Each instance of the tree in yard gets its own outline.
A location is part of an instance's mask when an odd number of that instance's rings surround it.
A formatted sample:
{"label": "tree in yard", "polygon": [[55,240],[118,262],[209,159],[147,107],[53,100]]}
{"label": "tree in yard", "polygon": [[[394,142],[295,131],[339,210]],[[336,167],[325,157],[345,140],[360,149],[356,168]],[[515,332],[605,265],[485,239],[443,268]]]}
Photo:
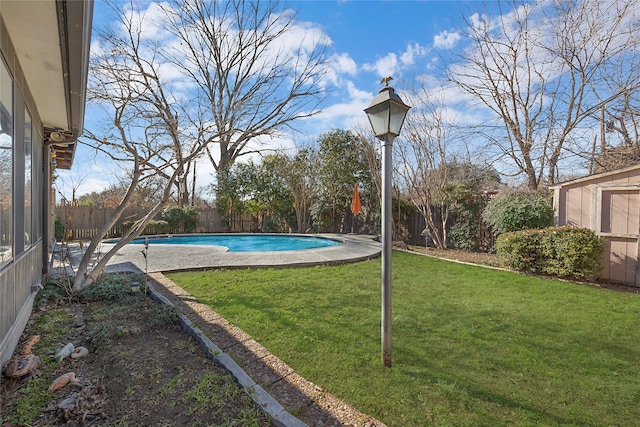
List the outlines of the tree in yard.
{"label": "tree in yard", "polygon": [[230,231],[236,218],[241,218],[244,211],[242,180],[240,176],[235,171],[233,166],[222,173],[218,173],[216,181],[211,187],[211,193],[216,196],[215,206],[223,221],[222,229],[226,231]]}
{"label": "tree in yard", "polygon": [[240,156],[261,151],[256,145],[260,137],[275,135],[285,127],[292,127],[297,120],[314,115],[326,92],[325,67],[325,48],[329,40],[314,28],[303,28],[295,24],[295,15],[291,10],[283,9],[278,1],[267,2],[234,0],[227,1],[175,0],[160,5],[162,19],[155,22],[158,27],[176,37],[175,45],[163,51],[162,56],[182,72],[183,84],[193,85],[196,113],[189,117],[195,127],[207,127],[211,144],[207,144],[206,152],[217,173],[223,175]]}
{"label": "tree in yard", "polygon": [[[100,46],[93,51],[87,95],[89,101],[103,109],[105,113],[100,134],[88,131],[83,142],[108,155],[111,159],[128,165],[129,184],[113,214],[106,220],[87,248],[76,273],[72,290],[76,292],[93,283],[111,258],[119,249],[141,233],[145,227],[162,209],[169,201],[175,184],[183,172],[186,163],[197,158],[204,149],[206,142],[202,139],[190,139],[188,144],[183,143],[177,108],[187,108],[181,100],[165,92],[155,49],[144,43],[142,20],[136,20],[130,13],[118,12],[123,32],[98,32],[97,37]],[[92,266],[91,261],[102,239],[120,217],[135,195],[140,183],[152,179],[160,179],[164,184],[160,199],[143,218],[139,219],[109,251]]]}
{"label": "tree in yard", "polygon": [[[370,227],[367,231],[371,233],[379,232],[381,216],[380,206],[382,205],[382,163],[380,148],[380,140],[375,137],[370,126],[356,128],[355,133],[357,137],[357,148],[365,164],[371,180],[370,186],[360,193],[360,197],[364,208],[363,211],[365,216],[364,221]],[[370,224],[375,224],[372,228]],[[395,229],[393,234],[396,235]],[[396,223],[394,220],[394,228]]]}
{"label": "tree in yard", "polygon": [[427,223],[424,233],[437,248],[447,248],[448,237],[447,237],[451,198],[449,192],[453,177],[450,166],[456,158],[455,154],[460,147],[455,146],[460,142],[455,126],[446,116],[441,103],[434,100],[427,89],[423,88],[414,94],[411,114],[407,115],[403,128],[402,139],[394,144],[394,156],[396,160],[396,175],[401,183],[403,191]]}
{"label": "tree in yard", "polygon": [[481,249],[480,233],[483,226],[482,213],[488,202],[485,191],[496,187],[500,182],[499,173],[493,168],[482,167],[469,163],[459,163],[455,162],[446,166],[451,172],[452,182],[447,189],[451,200],[451,209],[454,215],[454,221],[449,233],[456,247],[466,250],[475,251]]}
{"label": "tree in yard", "polygon": [[[147,10],[136,9],[137,3],[131,2],[124,9],[119,1],[109,3],[117,18],[117,25],[95,33],[88,89],[88,100],[104,112],[102,125],[87,132],[84,142],[128,167],[129,184],[117,208],[88,246],[75,277],[73,290],[78,291],[94,282],[110,259],[121,247],[140,234],[148,223],[169,203],[177,187],[178,198],[185,200],[188,169],[214,145],[219,145],[220,159],[215,165],[223,176],[235,159],[245,153],[248,142],[260,136],[272,135],[285,126],[292,126],[294,120],[313,114],[321,93],[323,50],[320,40],[303,40],[292,49],[280,43],[294,26],[293,14],[279,10],[276,2],[210,1],[186,0],[182,2],[150,4]],[[160,199],[123,237],[118,243],[92,266],[91,261],[102,238],[128,205],[140,183],[157,179],[162,182]]]}
{"label": "tree in yard", "polygon": [[282,154],[274,155],[274,160],[277,170],[286,182],[293,200],[293,206],[296,218],[296,231],[299,233],[306,233],[311,227],[310,208],[317,197],[318,179],[317,173],[318,169],[318,154],[314,149],[308,148],[299,150],[293,157]]}
{"label": "tree in yard", "polygon": [[332,232],[339,232],[344,231],[345,214],[349,211],[355,183],[359,183],[363,193],[370,191],[372,181],[370,171],[362,153],[359,149],[358,139],[351,131],[336,129],[320,135],[319,140],[319,148],[318,153],[319,167],[318,172],[320,187],[318,192],[321,196],[313,207],[314,223],[322,229],[326,229]]}
{"label": "tree in yard", "polygon": [[640,104],[637,95],[624,94],[620,99],[603,106],[599,119],[601,123],[600,142],[600,151],[596,152],[596,140],[594,143],[591,161],[591,171],[596,173],[613,170],[634,165],[640,162]]}
{"label": "tree in yard", "polygon": [[580,143],[582,127],[591,125],[601,107],[638,91],[640,79],[638,60],[637,2],[630,0],[607,2],[586,0],[528,3],[513,0],[511,11],[494,19],[476,14],[466,21],[466,34],[470,43],[457,64],[449,68],[449,80],[490,111],[494,120],[489,120],[484,133],[491,145],[486,147],[501,157],[507,156],[515,174],[524,174],[530,191],[555,183],[560,160],[571,151],[586,159],[591,149]]}
{"label": "tree in yard", "polygon": [[236,206],[237,210],[251,214],[258,219],[258,228],[263,231],[272,232],[285,230],[291,228],[294,219],[293,198],[285,178],[280,172],[280,155],[271,154],[264,157],[261,163],[257,164],[252,161],[235,164],[229,171],[228,178],[232,188],[234,188],[237,202]]}

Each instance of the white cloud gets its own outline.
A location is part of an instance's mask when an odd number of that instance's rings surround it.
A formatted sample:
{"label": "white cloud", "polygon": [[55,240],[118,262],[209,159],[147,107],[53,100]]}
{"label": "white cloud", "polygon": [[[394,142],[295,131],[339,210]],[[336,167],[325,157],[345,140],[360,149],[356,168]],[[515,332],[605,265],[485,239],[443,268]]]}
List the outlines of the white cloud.
{"label": "white cloud", "polygon": [[399,54],[393,53],[389,53],[382,57],[377,58],[375,64],[367,63],[362,66],[363,71],[373,72],[381,77],[392,76],[398,78],[405,69],[415,65],[419,58],[425,57],[429,53],[429,49],[417,43],[407,44],[405,51]]}
{"label": "white cloud", "polygon": [[[132,28],[140,30],[140,36],[142,40],[152,40],[159,41],[173,38],[171,34],[161,29],[159,23],[165,20],[166,12],[162,9],[171,9],[171,6],[165,2],[157,3],[152,1],[146,10],[131,8],[127,7],[122,13],[126,15],[131,20]],[[126,33],[127,29],[123,26],[119,24],[121,32]]]}
{"label": "white cloud", "polygon": [[375,95],[370,92],[359,89],[351,80],[345,83],[346,92],[342,99],[326,108],[318,115],[305,121],[307,126],[306,132],[315,138],[320,134],[331,129],[352,129],[356,127],[367,123],[366,115],[363,110],[368,106]]}
{"label": "white cloud", "polygon": [[424,56],[428,53],[429,49],[418,44],[419,43],[414,43],[408,45],[404,53],[401,54],[400,59],[401,63],[405,66],[413,65],[417,59]]}
{"label": "white cloud", "polygon": [[347,74],[351,76],[355,76],[357,74],[358,68],[356,63],[347,52],[340,54],[336,54],[332,55],[329,61],[332,65],[332,68],[336,70],[340,74]]}
{"label": "white cloud", "polygon": [[485,25],[489,25],[490,20],[488,16],[484,14],[475,13],[470,16],[470,22],[472,27],[478,29],[482,29]]}
{"label": "white cloud", "polygon": [[342,80],[344,75],[351,77],[355,76],[358,72],[358,66],[348,53],[343,53],[339,54],[334,54],[329,57],[324,78],[324,80],[329,82],[329,84],[338,87],[342,87]]}
{"label": "white cloud", "polygon": [[399,69],[398,60],[398,56],[394,53],[389,53],[385,56],[377,59],[374,64],[364,64],[363,67],[364,70],[374,72],[380,77],[391,76],[395,75]]}
{"label": "white cloud", "polygon": [[441,49],[451,49],[460,41],[461,37],[460,33],[456,32],[444,31],[434,36],[434,48]]}

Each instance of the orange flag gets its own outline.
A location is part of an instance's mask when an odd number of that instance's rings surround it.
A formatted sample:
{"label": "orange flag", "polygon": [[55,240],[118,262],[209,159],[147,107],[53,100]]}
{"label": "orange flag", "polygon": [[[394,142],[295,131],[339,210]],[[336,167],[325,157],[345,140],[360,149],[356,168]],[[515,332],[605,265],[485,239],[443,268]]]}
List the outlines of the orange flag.
{"label": "orange flag", "polygon": [[358,190],[358,184],[356,183],[354,187],[354,194],[351,206],[352,213],[357,215],[361,210],[362,209]]}

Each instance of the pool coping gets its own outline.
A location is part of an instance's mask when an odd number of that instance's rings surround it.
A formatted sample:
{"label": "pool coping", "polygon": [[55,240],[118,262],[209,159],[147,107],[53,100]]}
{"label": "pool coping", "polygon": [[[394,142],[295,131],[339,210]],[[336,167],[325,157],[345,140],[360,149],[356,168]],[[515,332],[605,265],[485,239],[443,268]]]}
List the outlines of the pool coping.
{"label": "pool coping", "polygon": [[[227,252],[223,247],[215,246],[150,244],[145,257],[143,245],[128,245],[120,249],[109,262],[105,270],[109,272],[128,271],[134,268],[142,272],[167,272],[222,268],[255,268],[305,266],[347,263],[376,258],[381,254],[381,243],[375,240],[375,235],[314,234],[314,236],[342,241],[342,244],[323,248],[287,251],[249,252]],[[108,250],[114,245],[103,242],[102,253]]]}

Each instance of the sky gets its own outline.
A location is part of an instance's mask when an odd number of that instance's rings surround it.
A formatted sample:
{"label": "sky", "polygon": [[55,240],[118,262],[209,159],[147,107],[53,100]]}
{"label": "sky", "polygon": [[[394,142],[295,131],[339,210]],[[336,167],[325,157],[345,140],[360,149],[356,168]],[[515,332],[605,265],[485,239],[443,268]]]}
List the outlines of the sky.
{"label": "sky", "polygon": [[[314,143],[319,135],[332,129],[351,129],[361,126],[369,126],[363,109],[367,107],[382,86],[379,79],[386,76],[394,76],[391,84],[400,95],[405,97],[412,84],[423,75],[438,78],[448,54],[461,40],[460,30],[464,19],[468,19],[472,14],[485,11],[487,6],[483,1],[389,1],[346,0],[336,1],[315,1],[288,1],[287,6],[297,11],[296,22],[308,30],[319,31],[330,40],[328,54],[332,60],[334,90],[329,93],[322,113],[302,124],[303,134],[268,142],[279,148],[293,150],[297,141],[306,144]],[[70,199],[73,190],[76,196],[105,189],[117,174],[113,166],[79,143],[72,171],[57,171],[56,186],[60,195]],[[108,25],[102,0],[96,0],[94,7],[94,27]],[[198,184],[202,185],[212,182],[212,167],[204,163],[199,169]],[[95,123],[95,112],[88,108],[84,127],[90,129]],[[488,7],[495,12],[498,3],[490,2]]]}

